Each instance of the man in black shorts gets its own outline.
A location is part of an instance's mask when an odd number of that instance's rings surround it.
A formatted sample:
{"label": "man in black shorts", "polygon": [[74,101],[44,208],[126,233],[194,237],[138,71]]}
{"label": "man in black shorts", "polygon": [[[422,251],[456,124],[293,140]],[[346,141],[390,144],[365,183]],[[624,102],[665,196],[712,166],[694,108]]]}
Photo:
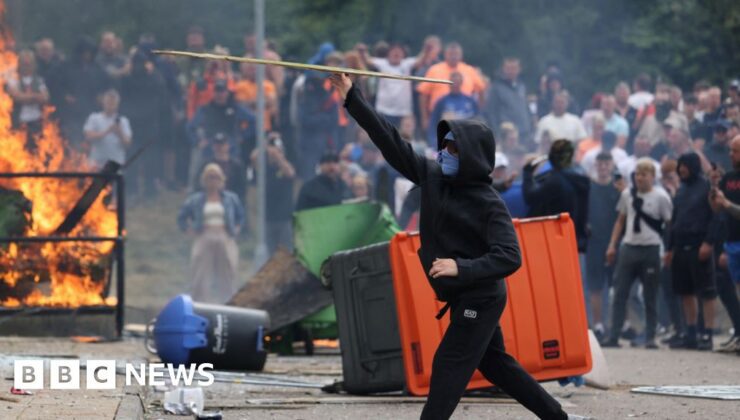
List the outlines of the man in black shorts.
{"label": "man in black shorts", "polygon": [[[713,246],[717,232],[717,224],[708,199],[711,188],[709,181],[702,175],[700,157],[694,153],[686,153],[679,158],[677,170],[681,179],[681,184],[674,199],[672,222],[668,237],[667,251],[665,256],[666,265],[671,264],[674,293],[681,297],[686,324],[686,333],[683,341],[671,344],[671,348],[684,348],[704,350],[713,350],[712,332],[714,325],[717,294],[714,272]],[[697,332],[698,313],[698,298],[703,300],[704,329]]]}
{"label": "man in black shorts", "polygon": [[609,288],[613,270],[606,262],[606,253],[609,243],[612,229],[619,213],[617,207],[624,184],[624,180],[614,178],[614,164],[612,156],[609,152],[600,152],[596,158],[596,177],[592,178],[589,190],[588,217],[588,223],[590,230],[590,236],[586,256],[586,283],[591,312],[590,322],[591,328],[599,341],[606,339],[606,331],[604,325],[603,301],[602,297],[605,284]]}

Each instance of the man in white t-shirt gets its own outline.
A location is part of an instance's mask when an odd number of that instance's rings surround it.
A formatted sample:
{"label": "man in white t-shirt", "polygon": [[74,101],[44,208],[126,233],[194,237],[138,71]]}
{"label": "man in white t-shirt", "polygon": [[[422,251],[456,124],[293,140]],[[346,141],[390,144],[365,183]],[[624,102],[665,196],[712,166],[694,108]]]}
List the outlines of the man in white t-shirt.
{"label": "man in white t-shirt", "polygon": [[554,96],[552,106],[552,112],[541,119],[538,124],[535,139],[537,144],[541,143],[544,133],[547,132],[551,140],[565,139],[575,143],[588,136],[580,118],[575,115],[566,112],[569,100],[568,94],[564,92],[560,92]]}
{"label": "man in white t-shirt", "polygon": [[[660,250],[664,225],[669,223],[672,215],[673,205],[667,192],[661,188],[654,186],[656,173],[652,160],[640,159],[637,163],[635,171],[635,187],[623,191],[617,206],[619,214],[615,223],[606,255],[607,263],[612,265],[616,258],[615,283],[615,297],[613,308],[611,329],[609,339],[601,344],[605,347],[620,347],[618,340],[625,318],[627,301],[634,279],[639,278],[643,286],[643,296],[646,316],[645,339],[645,347],[649,349],[658,349],[655,339],[657,320],[657,297],[660,275]],[[624,231],[624,235],[617,259],[617,246]]]}
{"label": "man in white t-shirt", "polygon": [[26,146],[29,150],[35,150],[35,136],[41,132],[42,128],[43,107],[49,102],[49,94],[44,81],[37,73],[34,53],[25,49],[18,54],[18,65],[17,74],[8,78],[6,87],[8,94],[13,98],[13,106],[12,121],[15,128],[24,128],[28,134]]}
{"label": "man in white t-shirt", "polygon": [[[377,81],[376,110],[398,128],[403,117],[413,115],[412,83],[409,81],[382,78]],[[384,73],[407,76],[411,74],[419,61],[418,57],[407,57],[404,47],[399,44],[390,45],[387,58],[363,57],[371,66]]]}

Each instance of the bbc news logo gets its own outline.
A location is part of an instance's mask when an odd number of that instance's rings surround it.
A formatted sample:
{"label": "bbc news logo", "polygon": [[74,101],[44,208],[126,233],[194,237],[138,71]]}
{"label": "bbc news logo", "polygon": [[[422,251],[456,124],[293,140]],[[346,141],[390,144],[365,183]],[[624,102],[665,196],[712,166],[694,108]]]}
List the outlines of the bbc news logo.
{"label": "bbc news logo", "polygon": [[[85,388],[94,390],[117,389],[117,368],[115,360],[87,360],[85,366],[81,365],[80,360],[72,359],[54,359],[50,360],[36,359],[14,360],[14,385],[15,389],[34,390],[44,389],[48,371],[48,388],[59,390],[81,389],[81,370],[85,369]],[[216,381],[212,371],[214,365],[207,363],[198,365],[192,364],[188,366],[158,363],[143,363],[139,364],[125,363],[125,386],[135,385],[166,386],[168,380],[174,385],[190,386],[194,384],[201,386],[210,386]]]}

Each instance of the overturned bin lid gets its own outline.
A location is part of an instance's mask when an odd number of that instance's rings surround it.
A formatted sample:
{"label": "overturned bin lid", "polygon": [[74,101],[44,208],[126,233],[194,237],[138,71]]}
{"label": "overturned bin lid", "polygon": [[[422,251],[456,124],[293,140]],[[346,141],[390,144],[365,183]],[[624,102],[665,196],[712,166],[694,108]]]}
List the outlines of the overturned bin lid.
{"label": "overturned bin lid", "polygon": [[158,354],[164,363],[182,364],[187,363],[190,357],[190,350],[205,347],[207,343],[206,333],[209,322],[207,318],[195,314],[193,310],[193,303],[190,296],[183,294],[171,300],[159,314],[155,323],[153,333]]}

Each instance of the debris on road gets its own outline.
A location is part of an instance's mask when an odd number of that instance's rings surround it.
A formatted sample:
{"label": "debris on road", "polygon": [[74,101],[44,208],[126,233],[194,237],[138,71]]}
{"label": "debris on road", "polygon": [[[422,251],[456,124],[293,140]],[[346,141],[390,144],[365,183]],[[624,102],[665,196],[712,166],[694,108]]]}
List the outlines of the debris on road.
{"label": "debris on road", "polygon": [[33,395],[33,392],[16,388],[15,387],[11,387],[10,392],[14,395],[25,395],[23,396]]}
{"label": "debris on road", "polygon": [[634,393],[639,393],[659,395],[714,399],[723,400],[740,400],[740,386],[711,385],[713,386],[667,386],[645,387],[638,387],[630,390]]}

